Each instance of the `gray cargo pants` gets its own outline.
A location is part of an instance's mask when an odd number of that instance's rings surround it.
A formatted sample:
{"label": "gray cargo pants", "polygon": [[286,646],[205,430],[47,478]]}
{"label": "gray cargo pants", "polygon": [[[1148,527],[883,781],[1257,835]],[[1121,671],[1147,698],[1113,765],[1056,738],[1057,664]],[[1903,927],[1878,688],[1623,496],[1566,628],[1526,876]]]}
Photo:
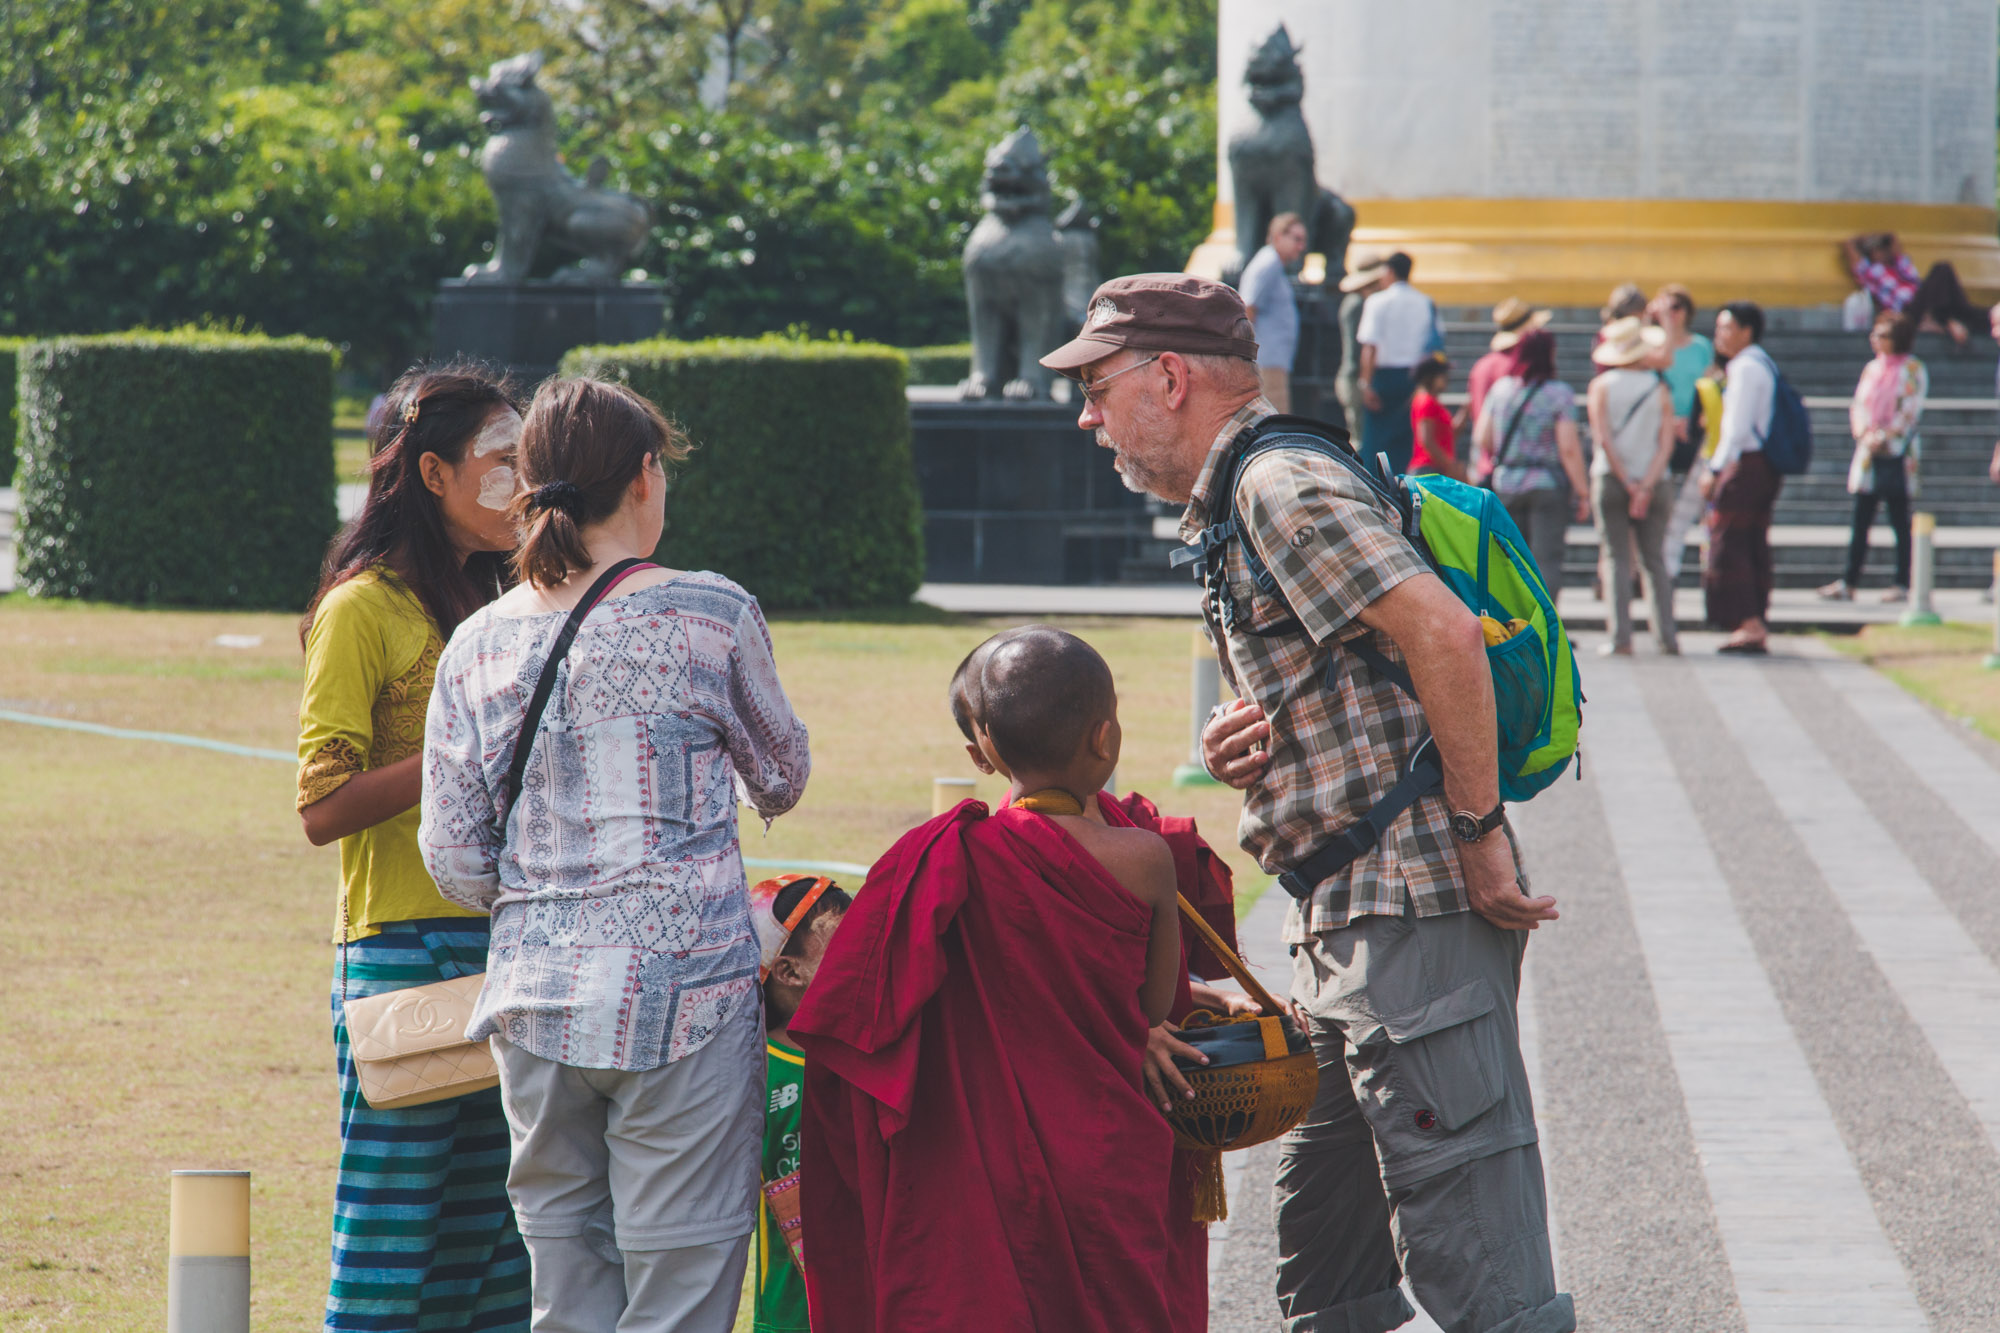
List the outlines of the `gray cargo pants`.
{"label": "gray cargo pants", "polygon": [[1543,1177],[1530,1094],[1519,1046],[1516,1004],[1527,933],[1501,930],[1469,911],[1432,918],[1364,916],[1295,948],[1293,998],[1306,1010],[1321,1073],[1317,1102],[1307,1118],[1284,1137],[1274,1195],[1279,1240],[1278,1295],[1285,1333],[1386,1333],[1414,1316],[1397,1284],[1406,1270],[1418,1299],[1446,1333],[1569,1333],[1576,1328],[1571,1298],[1554,1290]]}

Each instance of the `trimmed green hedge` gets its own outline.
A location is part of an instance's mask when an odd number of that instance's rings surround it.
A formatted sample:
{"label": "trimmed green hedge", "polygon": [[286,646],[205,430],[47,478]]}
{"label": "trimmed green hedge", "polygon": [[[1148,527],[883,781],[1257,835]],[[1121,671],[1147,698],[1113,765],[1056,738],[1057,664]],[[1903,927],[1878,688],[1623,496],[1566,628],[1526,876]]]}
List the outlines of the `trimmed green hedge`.
{"label": "trimmed green hedge", "polygon": [[64,338],[29,343],[21,349],[18,568],[21,586],[37,595],[168,605],[299,609],[309,600],[326,547],[336,527],[332,433],[334,351],[325,341],[178,330]]}
{"label": "trimmed green hedge", "polygon": [[17,353],[28,340],[19,338],[0,338],[0,487],[10,486],[15,467],[16,440],[19,428],[16,406]]}
{"label": "trimmed green hedge", "polygon": [[667,498],[667,525],[658,558],[677,567],[715,569],[740,583],[769,606],[783,608],[898,605],[908,602],[922,580],[923,564],[920,503],[911,458],[904,355],[889,347],[854,343],[774,339],[665,342],[574,349],[563,361],[563,373],[624,382],[656,403],[688,432],[696,451],[677,469]]}
{"label": "trimmed green hedge", "polygon": [[971,345],[966,343],[905,349],[910,365],[909,384],[930,386],[956,385],[970,374]]}

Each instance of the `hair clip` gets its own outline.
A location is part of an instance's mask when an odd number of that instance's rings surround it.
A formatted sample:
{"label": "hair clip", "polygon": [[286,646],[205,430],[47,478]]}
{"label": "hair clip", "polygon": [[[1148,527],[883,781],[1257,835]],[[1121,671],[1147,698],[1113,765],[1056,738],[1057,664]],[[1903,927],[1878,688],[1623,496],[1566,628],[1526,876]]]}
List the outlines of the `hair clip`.
{"label": "hair clip", "polygon": [[413,424],[417,421],[419,413],[419,401],[413,397],[404,407],[401,414],[402,423],[407,426]]}
{"label": "hair clip", "polygon": [[582,491],[573,483],[563,480],[554,480],[537,488],[529,494],[536,507],[543,510],[562,510],[574,517],[583,504],[584,498]]}

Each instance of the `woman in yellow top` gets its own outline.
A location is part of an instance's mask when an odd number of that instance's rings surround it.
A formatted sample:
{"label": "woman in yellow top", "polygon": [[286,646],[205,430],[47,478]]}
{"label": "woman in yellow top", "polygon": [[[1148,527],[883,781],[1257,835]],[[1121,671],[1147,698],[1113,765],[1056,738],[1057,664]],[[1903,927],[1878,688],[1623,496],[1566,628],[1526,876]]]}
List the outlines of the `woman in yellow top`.
{"label": "woman in yellow top", "polygon": [[1688,530],[1704,510],[1705,502],[1700,492],[1699,482],[1704,470],[1699,464],[1713,454],[1721,435],[1724,364],[1716,360],[1694,383],[1695,405],[1690,416],[1690,429],[1701,429],[1702,435],[1695,464],[1688,469],[1664,535],[1664,561],[1669,583],[1678,579],[1682,567]]}
{"label": "woman in yellow top", "polygon": [[336,539],[319,589],[301,627],[307,666],[300,718],[298,810],[312,844],[340,841],[342,882],[332,1003],[342,1145],[333,1222],[332,1269],[324,1329],[527,1330],[529,1323],[529,1264],[505,1190],[510,1141],[497,1089],[421,1106],[379,1111],[363,1101],[351,1060],[342,1001],[485,971],[489,918],[443,899],[423,864],[416,843],[426,713],[440,651],[457,624],[498,595],[514,535],[504,511],[512,496],[520,416],[504,385],[472,369],[407,372],[390,391],[387,411],[373,432],[368,496],[360,516]]}

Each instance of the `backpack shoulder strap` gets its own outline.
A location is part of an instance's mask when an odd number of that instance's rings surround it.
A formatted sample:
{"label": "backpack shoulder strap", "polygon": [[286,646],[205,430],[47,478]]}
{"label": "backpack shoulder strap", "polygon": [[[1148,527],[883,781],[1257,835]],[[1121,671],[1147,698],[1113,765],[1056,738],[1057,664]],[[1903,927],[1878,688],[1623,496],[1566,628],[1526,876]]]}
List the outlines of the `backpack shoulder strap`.
{"label": "backpack shoulder strap", "polygon": [[[1276,413],[1240,434],[1222,465],[1212,500],[1211,521],[1192,543],[1170,555],[1170,566],[1180,568],[1202,559],[1205,563],[1204,581],[1215,596],[1227,629],[1236,629],[1233,600],[1228,593],[1223,568],[1228,542],[1240,540],[1249,571],[1259,590],[1284,602],[1283,593],[1252,543],[1244,539],[1235,494],[1244,467],[1257,456],[1280,449],[1304,449],[1341,461],[1385,498],[1394,499],[1386,483],[1376,483],[1346,445],[1347,433],[1332,424]],[[1294,610],[1289,619],[1255,633],[1262,638],[1304,632]]]}

